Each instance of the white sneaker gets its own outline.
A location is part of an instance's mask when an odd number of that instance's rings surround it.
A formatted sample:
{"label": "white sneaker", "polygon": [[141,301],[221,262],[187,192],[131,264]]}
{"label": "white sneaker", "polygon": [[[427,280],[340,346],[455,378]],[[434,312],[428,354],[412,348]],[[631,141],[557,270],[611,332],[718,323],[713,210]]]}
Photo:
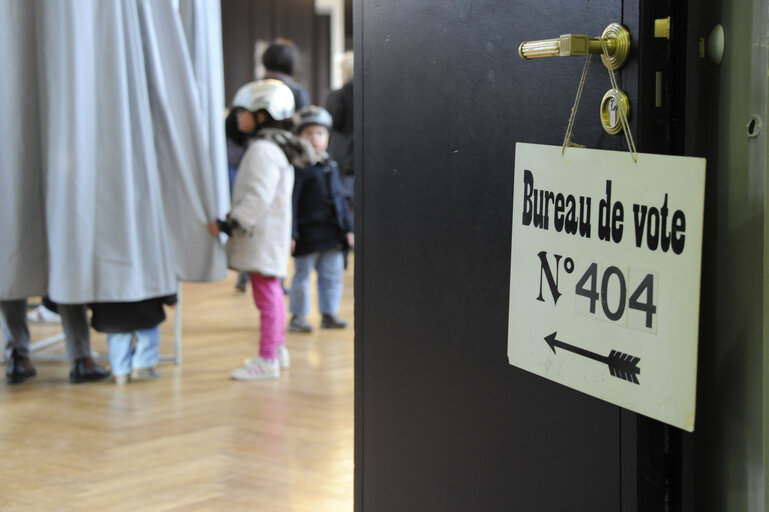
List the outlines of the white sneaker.
{"label": "white sneaker", "polygon": [[290,366],[290,358],[289,353],[284,343],[278,346],[277,359],[279,363],[280,369],[288,369]]}
{"label": "white sneaker", "polygon": [[32,311],[28,312],[27,316],[28,322],[33,323],[61,323],[61,319],[59,314],[52,311],[42,305],[40,305]]}
{"label": "white sneaker", "polygon": [[275,378],[279,377],[280,373],[280,369],[278,359],[269,360],[265,359],[260,356],[256,356],[250,360],[248,364],[241,368],[232,371],[230,375],[232,379],[250,381],[255,380]]}
{"label": "white sneaker", "polygon": [[[290,368],[290,356],[285,344],[281,344],[278,348],[277,355],[277,359],[281,370]],[[243,360],[244,365],[249,365],[260,356],[254,356],[253,358],[247,358]]]}

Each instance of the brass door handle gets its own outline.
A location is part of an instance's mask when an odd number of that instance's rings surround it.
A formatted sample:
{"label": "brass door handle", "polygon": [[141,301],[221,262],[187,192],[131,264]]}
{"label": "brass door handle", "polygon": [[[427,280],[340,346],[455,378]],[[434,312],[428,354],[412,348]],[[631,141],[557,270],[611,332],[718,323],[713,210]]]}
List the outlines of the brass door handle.
{"label": "brass door handle", "polygon": [[[611,69],[615,70],[621,67],[627,59],[630,47],[630,38],[629,31],[619,23],[613,23],[607,26],[600,38],[590,38],[584,34],[572,34],[560,35],[561,38],[535,41],[523,41],[519,47],[519,55],[524,59],[558,56],[584,56],[590,54],[601,54],[605,65]],[[608,59],[603,54],[602,39],[607,47]]]}

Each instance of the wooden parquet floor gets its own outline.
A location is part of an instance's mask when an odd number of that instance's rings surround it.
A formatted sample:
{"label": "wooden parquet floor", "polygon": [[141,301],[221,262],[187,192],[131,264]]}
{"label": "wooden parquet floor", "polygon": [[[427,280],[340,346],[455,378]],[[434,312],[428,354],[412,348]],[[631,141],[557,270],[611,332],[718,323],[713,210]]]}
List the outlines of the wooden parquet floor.
{"label": "wooden parquet floor", "polygon": [[[292,365],[276,381],[238,382],[229,379],[229,371],[241,365],[244,358],[255,354],[258,337],[258,315],[249,294],[234,291],[234,274],[220,283],[185,283],[182,288],[183,360],[180,366],[164,361],[157,367],[163,375],[159,380],[118,386],[112,382],[73,385],[68,382],[69,362],[36,360],[38,376],[24,384],[11,386],[0,381],[0,511],[295,511],[300,512],[351,511],[353,507],[353,266],[346,272],[340,315],[352,324],[345,330],[316,330],[310,334],[286,334]],[[163,327],[162,354],[173,352],[173,312]],[[33,340],[55,333],[58,327],[32,326]],[[105,336],[94,332],[92,346],[95,351],[106,355]],[[63,343],[45,350],[47,354],[63,352]],[[316,311],[309,318],[317,327],[320,319]]]}

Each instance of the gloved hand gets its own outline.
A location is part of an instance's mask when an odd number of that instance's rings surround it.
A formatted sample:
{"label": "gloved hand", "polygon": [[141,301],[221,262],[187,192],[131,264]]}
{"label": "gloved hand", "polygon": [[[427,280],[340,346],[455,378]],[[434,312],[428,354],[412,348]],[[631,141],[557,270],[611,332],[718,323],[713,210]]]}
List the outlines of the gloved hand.
{"label": "gloved hand", "polygon": [[233,228],[234,227],[230,219],[223,220],[219,219],[216,219],[216,224],[220,231],[226,234],[230,237],[232,236]]}

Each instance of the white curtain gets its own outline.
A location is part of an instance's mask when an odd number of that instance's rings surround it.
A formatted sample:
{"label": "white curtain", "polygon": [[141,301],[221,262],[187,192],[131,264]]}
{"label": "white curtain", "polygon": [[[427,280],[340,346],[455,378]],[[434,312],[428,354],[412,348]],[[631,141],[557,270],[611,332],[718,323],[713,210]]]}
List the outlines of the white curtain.
{"label": "white curtain", "polygon": [[48,280],[48,246],[46,237],[44,189],[40,134],[41,129],[38,99],[38,71],[36,51],[35,9],[26,2],[10,0],[0,0],[0,80],[0,289],[0,298],[13,299],[42,294],[46,291]]}
{"label": "white curtain", "polygon": [[[0,300],[48,293],[54,301],[65,303],[138,300],[175,292],[178,279],[201,281],[219,280],[226,275],[226,258],[221,244],[207,233],[206,224],[228,210],[222,114],[224,100],[221,94],[221,40],[207,39],[209,66],[194,67],[180,15],[170,0],[0,0],[0,64],[5,78],[0,82],[0,127],[4,135],[0,139],[0,189],[2,224],[0,246]],[[202,34],[220,34],[220,15],[200,20]],[[204,0],[189,0],[191,6],[216,3]]]}

